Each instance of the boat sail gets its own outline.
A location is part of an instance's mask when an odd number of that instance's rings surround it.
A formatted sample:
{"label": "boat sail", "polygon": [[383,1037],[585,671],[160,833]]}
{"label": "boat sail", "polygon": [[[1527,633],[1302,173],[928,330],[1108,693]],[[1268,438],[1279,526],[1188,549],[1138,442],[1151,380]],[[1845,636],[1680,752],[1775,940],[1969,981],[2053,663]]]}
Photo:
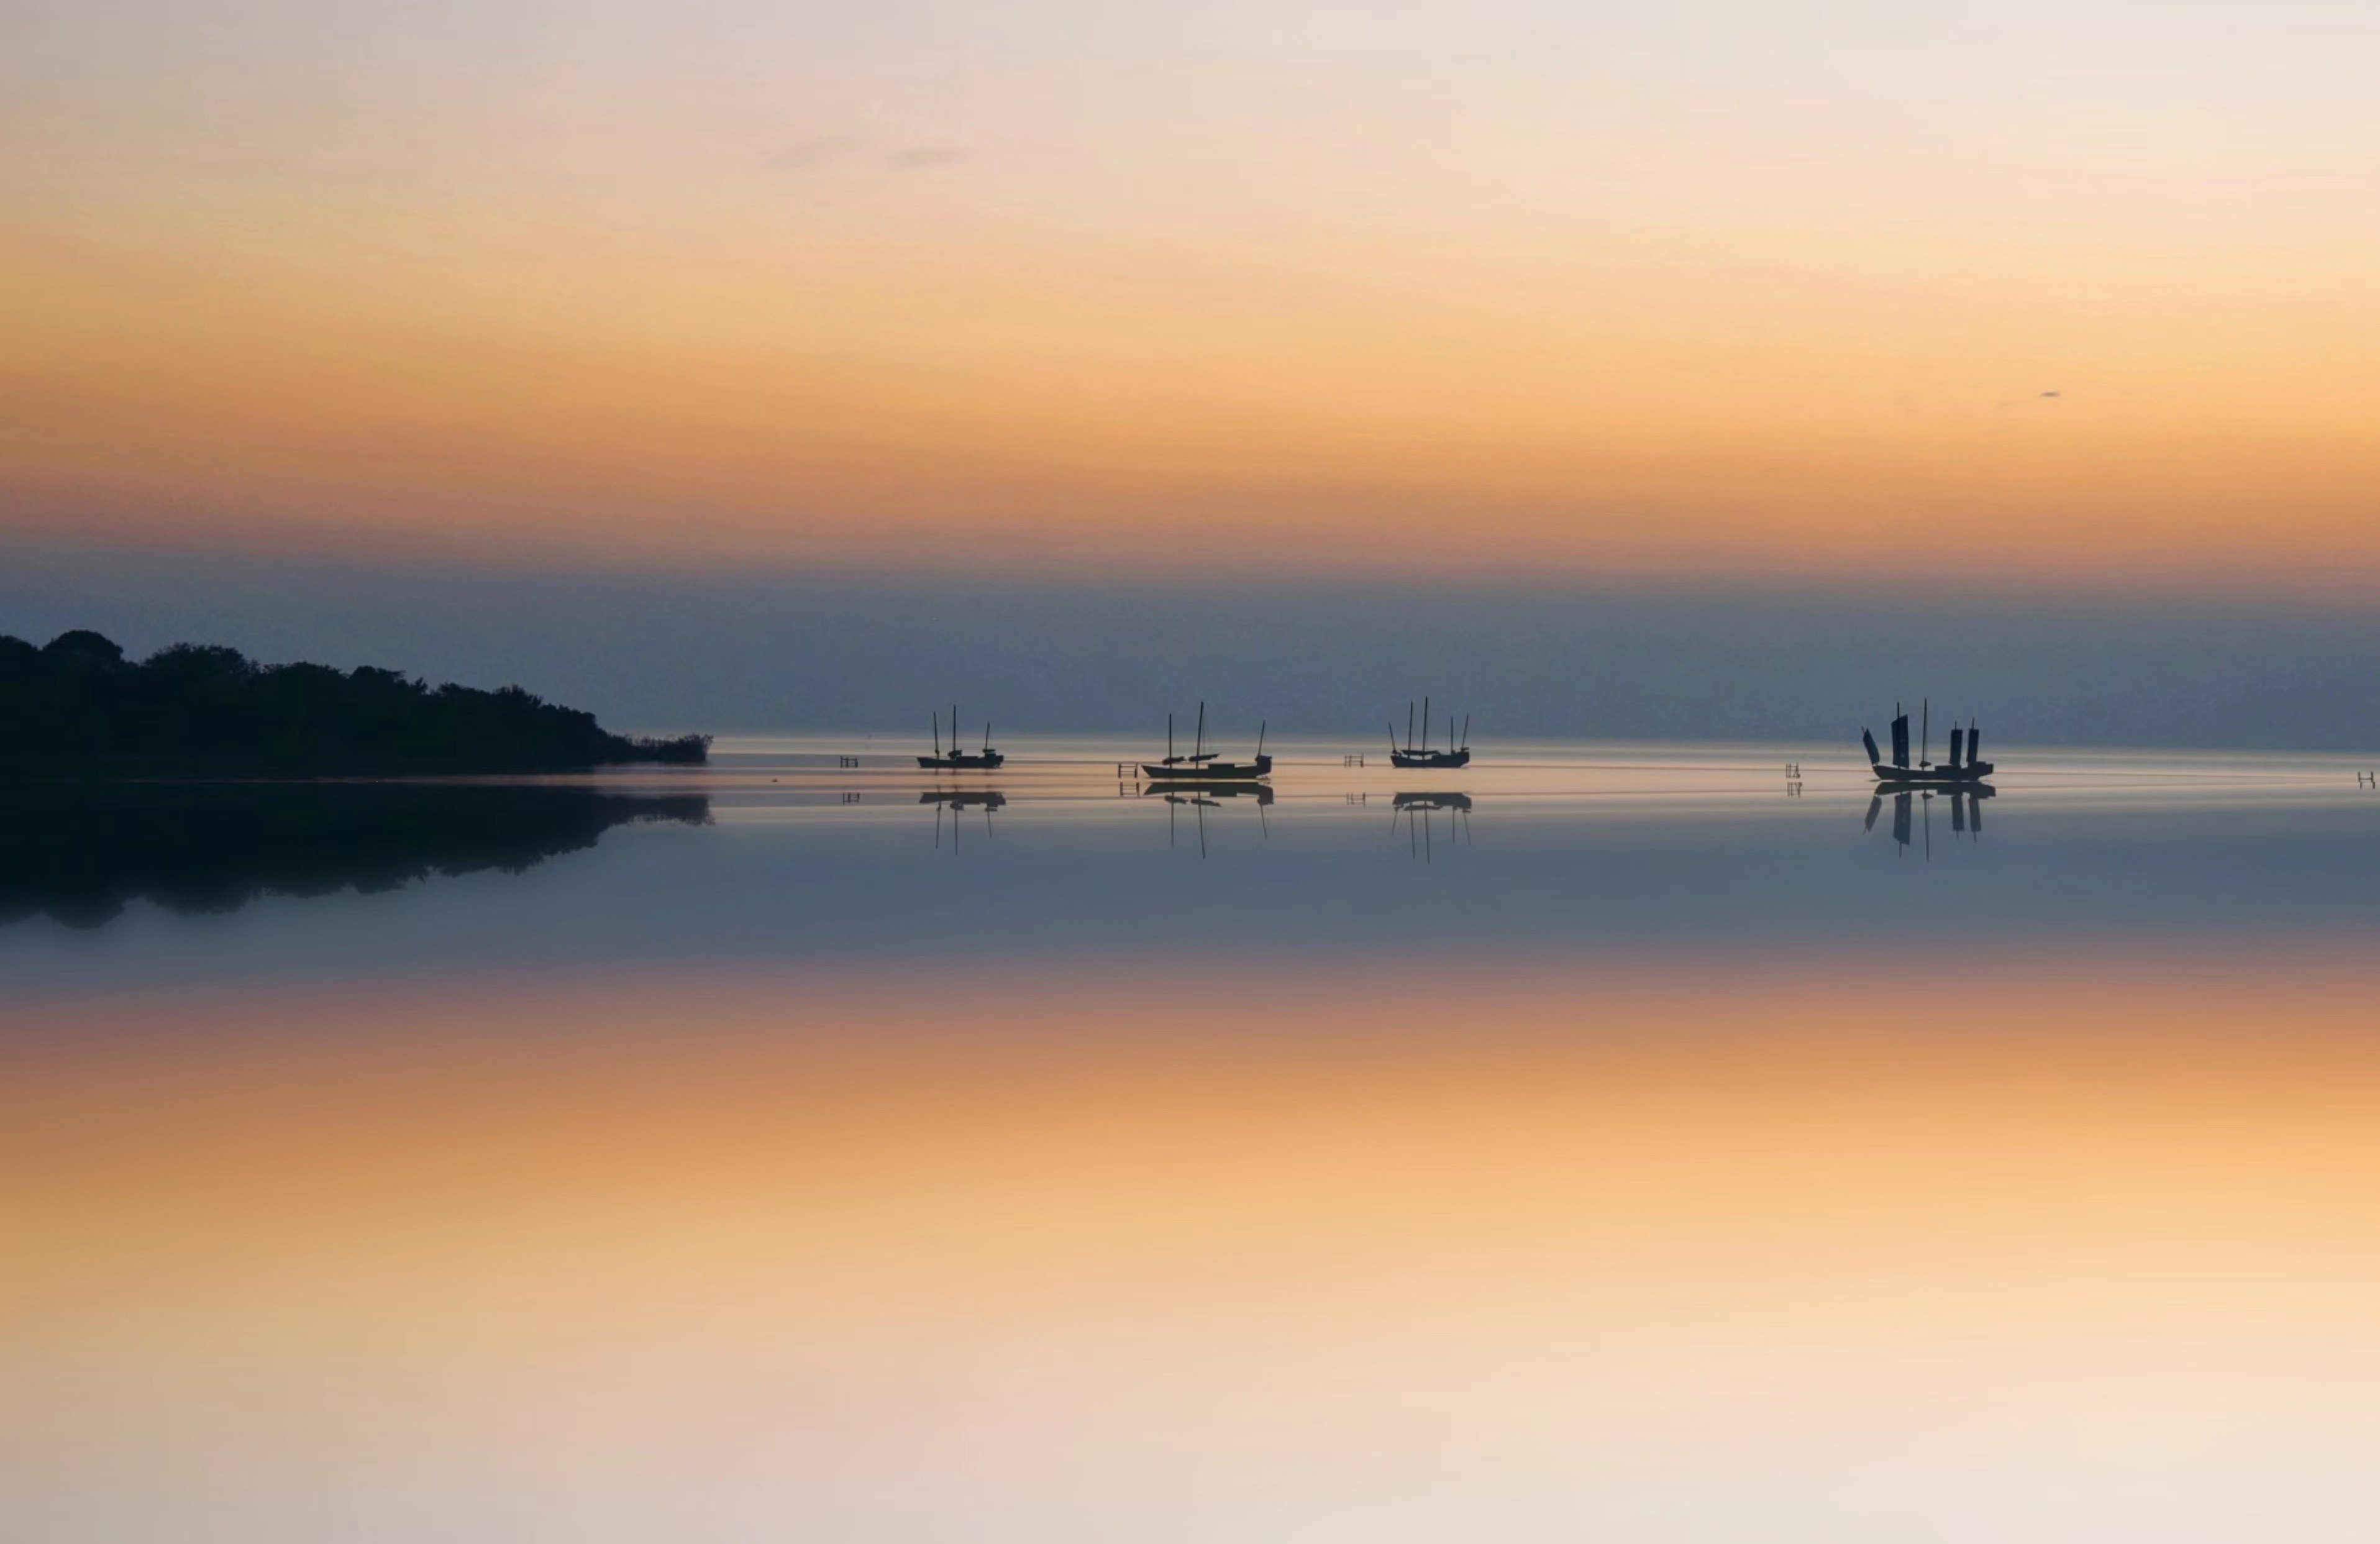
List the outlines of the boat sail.
{"label": "boat sail", "polygon": [[1871,732],[1863,727],[1861,739],[1871,762],[1871,772],[1880,784],[1918,786],[1976,784],[1993,774],[1996,766],[1979,758],[1980,734],[1972,718],[1966,730],[1951,729],[1949,762],[1937,765],[1930,760],[1930,699],[1922,702],[1920,744],[1915,764],[1912,764],[1908,715],[1898,703],[1890,727],[1892,753],[1889,764],[1884,759]]}

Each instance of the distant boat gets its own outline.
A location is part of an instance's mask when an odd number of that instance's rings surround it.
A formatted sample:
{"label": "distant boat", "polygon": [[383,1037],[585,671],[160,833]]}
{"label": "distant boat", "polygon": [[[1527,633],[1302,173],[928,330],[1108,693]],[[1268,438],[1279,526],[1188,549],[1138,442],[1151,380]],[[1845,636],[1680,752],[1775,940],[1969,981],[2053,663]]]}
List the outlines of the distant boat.
{"label": "distant boat", "polygon": [[1421,742],[1417,748],[1414,741],[1413,706],[1409,700],[1409,723],[1404,744],[1401,748],[1397,743],[1392,723],[1390,730],[1391,765],[1396,768],[1450,770],[1467,766],[1471,758],[1468,743],[1469,717],[1464,718],[1461,737],[1457,737],[1451,714],[1449,723],[1448,748],[1440,750],[1428,749],[1429,725],[1428,699],[1424,697],[1421,711]]}
{"label": "distant boat", "polygon": [[1272,759],[1263,753],[1265,726],[1261,723],[1257,754],[1251,761],[1241,762],[1220,760],[1220,754],[1203,751],[1204,702],[1200,702],[1193,753],[1184,755],[1175,753],[1173,718],[1168,714],[1168,753],[1161,762],[1141,764],[1141,772],[1149,779],[1183,783],[1206,782],[1245,782],[1265,777],[1272,772]]}
{"label": "distant boat", "polygon": [[1964,732],[1954,726],[1950,733],[1949,760],[1941,766],[1930,762],[1930,701],[1922,705],[1920,749],[1916,763],[1912,765],[1908,716],[1898,705],[1891,723],[1892,759],[1888,764],[1871,732],[1864,728],[1861,738],[1871,761],[1871,772],[1887,793],[1895,785],[1920,788],[1978,783],[1993,774],[1994,765],[1976,757],[1981,737],[1972,720]]}
{"label": "distant boat", "polygon": [[934,716],[934,753],[930,756],[921,755],[917,758],[919,767],[926,770],[996,770],[1004,764],[1004,756],[990,745],[990,722],[986,725],[983,744],[979,752],[970,753],[961,750],[957,741],[957,715],[953,706],[949,750],[943,750],[938,710]]}

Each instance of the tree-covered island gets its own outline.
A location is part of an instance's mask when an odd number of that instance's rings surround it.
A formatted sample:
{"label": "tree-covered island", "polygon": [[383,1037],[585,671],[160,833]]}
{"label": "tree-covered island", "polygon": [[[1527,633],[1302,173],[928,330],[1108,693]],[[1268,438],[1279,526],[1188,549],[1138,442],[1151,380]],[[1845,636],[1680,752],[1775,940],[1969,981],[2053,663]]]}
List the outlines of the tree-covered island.
{"label": "tree-covered island", "polygon": [[710,737],[633,738],[606,732],[591,713],[552,704],[516,686],[488,691],[450,684],[433,687],[393,670],[361,666],[346,672],[314,663],[259,664],[230,647],[176,644],[136,663],[103,635],[78,628],[40,646],[0,634],[0,773],[11,776],[352,776],[558,772],[634,762],[702,763]]}

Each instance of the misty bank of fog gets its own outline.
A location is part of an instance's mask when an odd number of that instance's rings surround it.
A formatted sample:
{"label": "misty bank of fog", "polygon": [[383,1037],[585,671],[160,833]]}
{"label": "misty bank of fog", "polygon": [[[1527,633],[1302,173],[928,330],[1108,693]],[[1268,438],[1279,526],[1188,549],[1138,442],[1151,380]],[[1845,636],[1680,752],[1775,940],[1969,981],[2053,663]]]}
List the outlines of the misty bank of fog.
{"label": "misty bank of fog", "polygon": [[1901,699],[1931,695],[1937,715],[1976,716],[1998,743],[2357,750],[2380,747],[2380,613],[2307,605],[2035,596],[1979,588],[1953,598],[1685,588],[1570,588],[1305,580],[1160,583],[834,576],[765,577],[552,574],[51,548],[16,551],[0,569],[0,630],[40,640],[75,626],[99,628],[138,653],[183,638],[230,644],[261,659],[381,665],[478,686],[516,683],[631,729],[739,731],[917,728],[930,707],[951,703],[1012,730],[1114,729],[1151,723],[1204,698],[1230,721],[1268,717],[1277,733],[1371,734],[1419,693],[1475,719],[1475,736],[1848,740]]}

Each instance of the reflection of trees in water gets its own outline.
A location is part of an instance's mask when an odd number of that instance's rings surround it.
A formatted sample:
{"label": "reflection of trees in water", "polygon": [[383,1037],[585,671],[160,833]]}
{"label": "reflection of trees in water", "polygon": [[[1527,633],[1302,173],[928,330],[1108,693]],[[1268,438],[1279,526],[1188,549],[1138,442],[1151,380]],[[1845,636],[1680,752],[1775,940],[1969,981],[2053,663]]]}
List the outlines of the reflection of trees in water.
{"label": "reflection of trees in water", "polygon": [[642,796],[570,787],[334,784],[331,784],[17,785],[0,808],[0,925],[43,913],[72,927],[95,927],[112,920],[131,899],[146,899],[180,912],[224,912],[268,894],[299,896],[390,890],[437,874],[451,876],[490,869],[519,873],[549,857],[592,846],[606,829],[628,821],[708,822],[710,803],[704,796]]}

